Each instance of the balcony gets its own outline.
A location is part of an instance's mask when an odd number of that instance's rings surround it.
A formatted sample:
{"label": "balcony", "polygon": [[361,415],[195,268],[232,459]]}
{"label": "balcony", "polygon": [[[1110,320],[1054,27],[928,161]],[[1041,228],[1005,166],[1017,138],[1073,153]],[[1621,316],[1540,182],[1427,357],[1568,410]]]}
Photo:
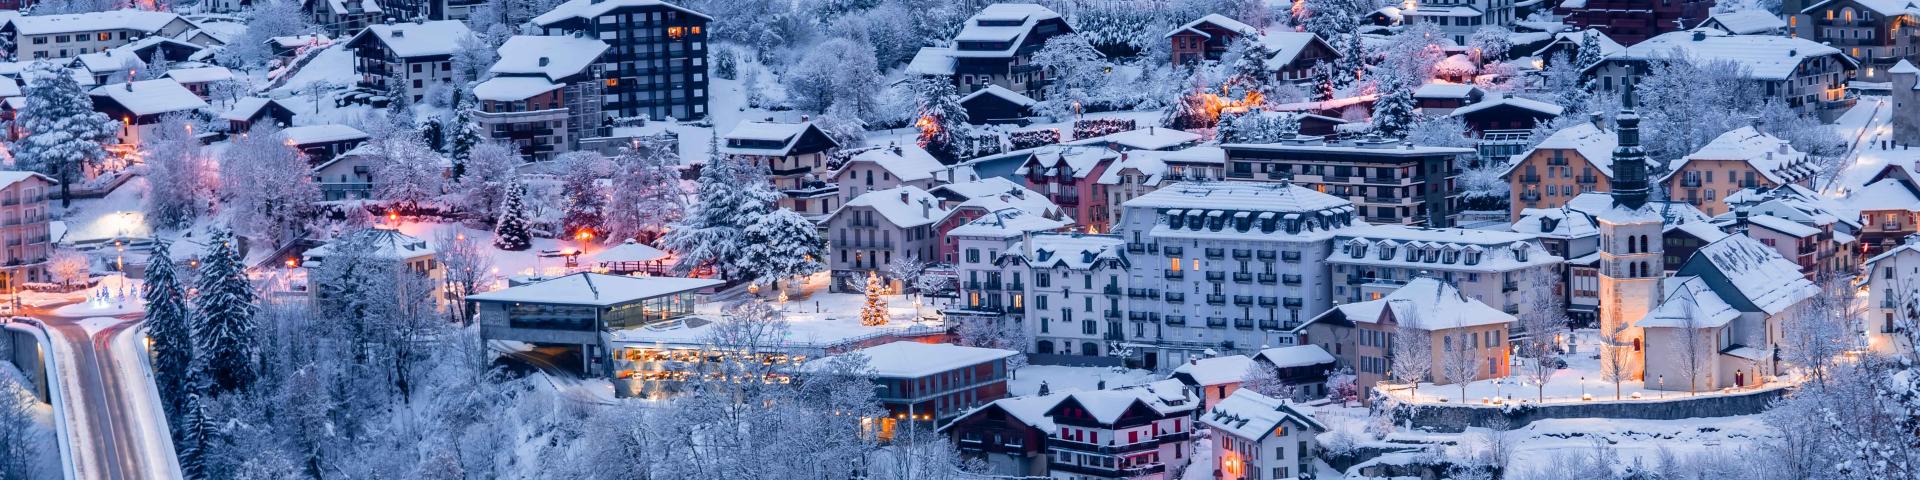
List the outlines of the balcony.
{"label": "balcony", "polygon": [[1183,255],[1183,248],[1178,246],[1167,246],[1162,249],[1165,255],[1171,257],[1175,257]]}
{"label": "balcony", "polygon": [[1259,323],[1259,328],[1265,330],[1280,330],[1280,323],[1276,320],[1261,320]]}
{"label": "balcony", "polygon": [[1277,275],[1269,273],[1263,273],[1257,275],[1257,281],[1262,284],[1272,284],[1276,283]]}
{"label": "balcony", "polygon": [[1146,312],[1137,311],[1127,313],[1128,320],[1137,322],[1146,321],[1147,317]]}
{"label": "balcony", "polygon": [[1112,295],[1116,296],[1121,295],[1121,289],[1117,285],[1109,284],[1102,287],[1102,292],[1107,295]]}
{"label": "balcony", "polygon": [[1225,249],[1221,248],[1205,248],[1204,253],[1206,258],[1216,260],[1225,258]]}
{"label": "balcony", "polygon": [[990,281],[986,283],[985,289],[991,291],[998,291],[1003,290],[1003,284],[998,281]]}
{"label": "balcony", "polygon": [[1014,282],[1009,285],[1008,290],[1015,291],[1024,291],[1025,288],[1023,284],[1019,282]]}
{"label": "balcony", "polygon": [[982,286],[982,282],[976,281],[968,281],[963,284],[965,290],[983,290]]}
{"label": "balcony", "polygon": [[1892,299],[1884,299],[1879,306],[1882,308],[1897,308],[1898,303]]}
{"label": "balcony", "polygon": [[1363,283],[1364,279],[1358,275],[1348,275],[1346,278],[1346,283],[1349,285],[1357,285]]}
{"label": "balcony", "polygon": [[1234,321],[1234,327],[1240,329],[1252,329],[1255,323],[1253,320],[1245,318],[1236,318]]}
{"label": "balcony", "polygon": [[1182,303],[1185,302],[1184,293],[1169,292],[1164,295],[1164,301],[1171,303]]}
{"label": "balcony", "polygon": [[[1256,252],[1256,257],[1260,260],[1272,261],[1275,257],[1275,251],[1264,250]],[[1297,252],[1291,252],[1297,261]]]}
{"label": "balcony", "polygon": [[1541,196],[1539,192],[1535,191],[1525,191],[1520,194],[1519,198],[1523,201],[1536,201],[1540,200]]}
{"label": "balcony", "polygon": [[1249,272],[1236,272],[1232,274],[1234,282],[1239,283],[1251,283],[1253,280],[1253,274]]}
{"label": "balcony", "polygon": [[1121,316],[1119,310],[1108,309],[1104,311],[1103,316],[1108,319],[1113,320],[1118,320]]}
{"label": "balcony", "polygon": [[1127,251],[1130,253],[1154,253],[1158,251],[1158,245],[1156,244],[1134,242],[1127,244]]}
{"label": "balcony", "polygon": [[1167,325],[1180,326],[1185,325],[1186,321],[1186,317],[1183,315],[1165,315],[1165,321]]}
{"label": "balcony", "polygon": [[1254,304],[1252,295],[1233,295],[1233,304],[1237,306],[1245,306]]}
{"label": "balcony", "polygon": [[1233,259],[1238,260],[1246,260],[1252,258],[1252,251],[1245,249],[1233,249],[1231,253]]}
{"label": "balcony", "polygon": [[1226,272],[1210,271],[1205,273],[1205,277],[1207,281],[1214,282],[1224,282],[1226,277]]}
{"label": "balcony", "polygon": [[1207,327],[1226,327],[1227,322],[1225,317],[1207,317]]}
{"label": "balcony", "polygon": [[1506,293],[1513,292],[1518,290],[1518,283],[1514,281],[1507,281],[1502,284],[1502,293]]}
{"label": "balcony", "polygon": [[1299,298],[1295,297],[1289,297],[1284,299],[1283,305],[1287,307],[1301,307],[1303,304],[1303,300]]}
{"label": "balcony", "polygon": [[1345,175],[1327,175],[1322,177],[1324,183],[1347,183],[1352,181],[1353,177]]}
{"label": "balcony", "polygon": [[1164,277],[1167,279],[1179,280],[1184,278],[1184,272],[1180,270],[1164,270]]}
{"label": "balcony", "polygon": [[1302,276],[1293,274],[1289,274],[1283,276],[1283,282],[1288,285],[1300,285],[1303,281]]}
{"label": "balcony", "polygon": [[1226,296],[1221,294],[1207,294],[1205,298],[1206,303],[1214,305],[1222,305],[1226,304]]}
{"label": "balcony", "polygon": [[1272,307],[1278,305],[1278,300],[1276,297],[1266,296],[1262,296],[1257,299],[1258,305],[1265,307]]}
{"label": "balcony", "polygon": [[1364,183],[1373,184],[1377,184],[1396,185],[1401,183],[1402,179],[1395,177],[1367,177]]}
{"label": "balcony", "polygon": [[1301,259],[1301,253],[1294,251],[1283,252],[1282,260],[1289,263],[1298,263]]}
{"label": "balcony", "polygon": [[1526,183],[1537,183],[1542,180],[1541,176],[1536,174],[1524,174],[1519,177],[1520,181]]}
{"label": "balcony", "polygon": [[1683,177],[1680,182],[1680,186],[1685,187],[1699,187],[1703,184],[1700,178]]}
{"label": "balcony", "polygon": [[1576,177],[1576,183],[1585,184],[1593,184],[1597,183],[1597,177],[1592,175],[1583,175]]}
{"label": "balcony", "polygon": [[1006,313],[1019,314],[1024,313],[1024,306],[1016,304],[1012,306],[1006,307],[1005,311]]}

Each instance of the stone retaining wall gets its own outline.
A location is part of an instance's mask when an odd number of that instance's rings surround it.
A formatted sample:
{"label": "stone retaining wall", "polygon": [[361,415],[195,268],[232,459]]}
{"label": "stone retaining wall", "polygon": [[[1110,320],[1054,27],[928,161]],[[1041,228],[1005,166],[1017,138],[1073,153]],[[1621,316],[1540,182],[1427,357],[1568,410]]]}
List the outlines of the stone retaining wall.
{"label": "stone retaining wall", "polygon": [[1509,421],[1510,428],[1517,428],[1539,420],[1571,418],[1598,418],[1664,420],[1734,416],[1761,413],[1790,390],[1785,386],[1741,393],[1694,397],[1685,397],[1685,393],[1673,394],[1681,398],[1664,400],[1601,401],[1508,407],[1480,405],[1438,404],[1402,404],[1395,413],[1396,423],[1405,424],[1410,421],[1414,427],[1435,432],[1457,433],[1468,427],[1485,427],[1492,418],[1503,417]]}

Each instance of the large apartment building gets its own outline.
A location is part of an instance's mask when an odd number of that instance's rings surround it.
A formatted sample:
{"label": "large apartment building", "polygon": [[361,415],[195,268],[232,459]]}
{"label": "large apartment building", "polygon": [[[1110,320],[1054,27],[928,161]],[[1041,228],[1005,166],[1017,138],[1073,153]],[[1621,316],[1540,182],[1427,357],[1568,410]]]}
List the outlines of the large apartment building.
{"label": "large apartment building", "polygon": [[0,35],[11,47],[13,58],[22,61],[51,58],[71,58],[81,54],[102,52],[149,36],[172,36],[194,29],[195,25],[173,13],[127,9],[102,12],[76,14],[13,16],[0,23]]}
{"label": "large apartment building", "polygon": [[1449,228],[1436,229],[1388,225],[1352,227],[1334,238],[1334,254],[1325,258],[1334,279],[1333,295],[1337,303],[1355,303],[1382,298],[1421,276],[1432,276],[1452,284],[1463,295],[1512,315],[1529,312],[1536,295],[1557,295],[1562,258],[1548,253],[1532,234]]}
{"label": "large apartment building", "polygon": [[676,119],[699,119],[708,117],[707,39],[708,15],[687,8],[656,0],[570,0],[532,20],[549,35],[581,35],[601,40],[611,47],[598,59],[604,78],[604,113],[609,119],[643,117],[655,120]]}
{"label": "large apartment building", "polygon": [[1485,26],[1510,26],[1515,20],[1515,0],[1435,0],[1426,2],[1408,3],[1414,7],[1401,10],[1403,21],[1409,25],[1429,24],[1435,26],[1457,45],[1467,45],[1467,39],[1473,35],[1474,31]]}
{"label": "large apartment building", "polygon": [[1261,144],[1223,144],[1227,158],[1226,179],[1263,182],[1290,182],[1352,203],[1359,217],[1370,223],[1415,225],[1443,227],[1452,225],[1456,192],[1453,184],[1465,157],[1475,153],[1474,149],[1412,145],[1397,140],[1370,138],[1349,142],[1330,143],[1317,137],[1299,136],[1279,143]]}
{"label": "large apartment building", "polygon": [[49,194],[58,183],[51,178],[37,173],[21,171],[0,172],[0,245],[5,245],[0,250],[0,285],[9,291],[17,291],[27,282],[51,282],[46,268],[46,263],[52,252],[49,216]]}
{"label": "large apartment building", "polygon": [[1662,34],[1696,26],[1710,17],[1715,0],[1687,0],[1652,2],[1641,0],[1564,0],[1553,8],[1553,14],[1563,19],[1566,24],[1577,30],[1596,29],[1621,44],[1633,45]]}
{"label": "large apartment building", "polygon": [[[1920,61],[1920,29],[1912,28],[1920,25],[1920,6],[1910,2],[1865,0],[1825,0],[1788,13],[1789,33],[1837,48],[1860,63],[1861,71],[1857,79],[1869,82],[1888,82],[1888,70],[1903,60]],[[1794,4],[1803,2],[1783,2],[1783,10]]]}
{"label": "large apartment building", "polygon": [[443,85],[450,86],[453,80],[452,55],[472,33],[464,22],[448,20],[370,25],[352,37],[348,45],[354,52],[354,71],[361,76],[357,86],[404,96],[411,102],[421,102],[430,89]]}

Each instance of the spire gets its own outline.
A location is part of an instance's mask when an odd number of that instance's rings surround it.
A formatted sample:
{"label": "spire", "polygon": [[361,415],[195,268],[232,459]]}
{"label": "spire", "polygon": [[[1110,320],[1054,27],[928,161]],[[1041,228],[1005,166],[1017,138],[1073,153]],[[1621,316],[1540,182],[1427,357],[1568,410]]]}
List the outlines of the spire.
{"label": "spire", "polygon": [[1615,173],[1611,193],[1614,205],[1631,209],[1639,209],[1648,202],[1648,190],[1646,157],[1639,140],[1639,117],[1635,111],[1632,85],[1628,84],[1622,95],[1622,110],[1616,117],[1618,144],[1612,155],[1612,165]]}

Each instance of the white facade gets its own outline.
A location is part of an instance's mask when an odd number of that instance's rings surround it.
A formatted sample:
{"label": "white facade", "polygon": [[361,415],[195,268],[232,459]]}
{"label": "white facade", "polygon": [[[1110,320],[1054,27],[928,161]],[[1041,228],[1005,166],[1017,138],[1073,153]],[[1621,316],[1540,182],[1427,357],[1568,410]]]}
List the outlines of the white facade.
{"label": "white facade", "polygon": [[1515,316],[1529,311],[1533,293],[1557,294],[1559,289],[1550,287],[1559,282],[1562,259],[1549,253],[1532,234],[1453,228],[1429,228],[1394,225],[1355,227],[1335,238],[1335,253],[1326,258],[1335,281],[1333,296],[1339,304],[1382,298],[1423,273],[1455,284],[1464,295]]}
{"label": "white facade", "polygon": [[1909,242],[1868,260],[1864,265],[1867,273],[1868,311],[1865,323],[1867,346],[1872,352],[1884,354],[1904,354],[1913,350],[1913,345],[1907,343],[1904,335],[1895,329],[1904,325],[1911,329],[1917,319],[1911,318],[1901,321],[1898,316],[1920,314],[1920,307],[1901,308],[1901,304],[1914,304],[1920,301],[1920,247],[1910,237]]}
{"label": "white facade", "polygon": [[1308,415],[1292,408],[1287,402],[1242,389],[1201,415],[1201,421],[1214,432],[1215,451],[1213,462],[1214,478],[1225,480],[1276,480],[1293,479],[1314,467],[1316,444],[1315,433],[1326,431],[1324,427]]}

